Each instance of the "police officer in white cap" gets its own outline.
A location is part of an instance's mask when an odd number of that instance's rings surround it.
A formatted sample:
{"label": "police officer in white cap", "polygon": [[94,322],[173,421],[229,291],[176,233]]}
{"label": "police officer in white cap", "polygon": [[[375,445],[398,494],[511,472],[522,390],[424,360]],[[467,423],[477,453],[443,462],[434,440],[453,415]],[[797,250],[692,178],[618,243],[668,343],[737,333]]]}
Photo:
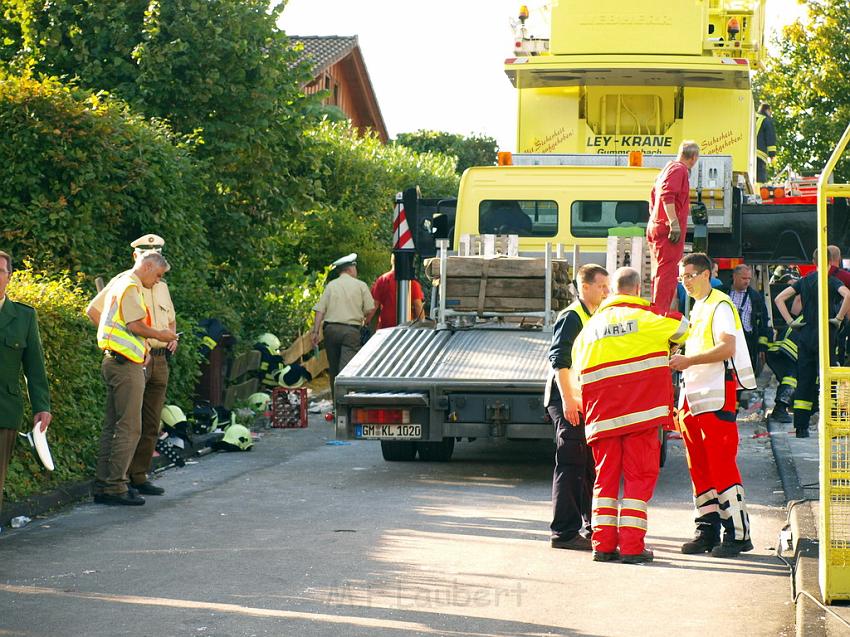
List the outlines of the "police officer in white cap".
{"label": "police officer in white cap", "polygon": [[[178,340],[166,343],[153,339],[147,339],[150,359],[145,364],[146,379],[142,410],[142,432],[128,471],[128,475],[132,488],[145,495],[162,495],[165,490],[149,481],[148,472],[159,435],[162,409],[164,405],[169,377],[168,359],[176,351]],[[151,319],[151,327],[158,330],[169,329],[176,332],[176,315],[167,284],[160,280],[151,288],[142,288],[142,295]],[[154,234],[146,234],[130,243],[134,261],[141,255],[153,251],[161,253],[165,242],[163,238]],[[96,326],[99,322],[108,288],[117,277],[114,277],[87,306],[87,314]]]}
{"label": "police officer in white cap", "polygon": [[349,362],[360,348],[360,327],[369,323],[375,310],[374,300],[366,283],[357,279],[356,253],[352,253],[335,261],[332,265],[340,275],[328,283],[320,299],[314,308],[316,315],[311,335],[314,346],[318,344],[321,331],[324,333],[325,350],[328,358],[331,393],[333,398],[335,377]]}

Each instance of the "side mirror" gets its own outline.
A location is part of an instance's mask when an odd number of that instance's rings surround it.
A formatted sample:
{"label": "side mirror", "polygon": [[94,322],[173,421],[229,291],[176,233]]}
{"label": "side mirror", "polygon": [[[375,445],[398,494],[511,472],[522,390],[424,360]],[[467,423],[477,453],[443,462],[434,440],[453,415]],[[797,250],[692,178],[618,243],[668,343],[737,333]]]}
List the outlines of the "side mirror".
{"label": "side mirror", "polygon": [[431,230],[432,234],[435,239],[449,239],[449,220],[447,215],[440,213],[438,213],[433,215],[431,222]]}

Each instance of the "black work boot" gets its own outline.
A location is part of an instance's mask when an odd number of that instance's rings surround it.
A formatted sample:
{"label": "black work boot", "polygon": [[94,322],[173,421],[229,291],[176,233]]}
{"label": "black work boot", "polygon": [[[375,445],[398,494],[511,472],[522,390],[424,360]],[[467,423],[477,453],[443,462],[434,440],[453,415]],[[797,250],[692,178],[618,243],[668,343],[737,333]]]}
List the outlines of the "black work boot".
{"label": "black work boot", "polygon": [[810,438],[809,427],[799,427],[797,428],[796,429],[796,437],[799,438]]}
{"label": "black work boot", "polygon": [[714,547],[719,543],[719,530],[713,529],[704,529],[698,528],[692,540],[683,544],[680,551],[684,554],[697,554],[711,552]]}
{"label": "black work boot", "polygon": [[653,561],[654,557],[653,551],[649,549],[645,549],[639,554],[631,554],[621,555],[621,562],[625,564],[636,564],[649,563]]}
{"label": "black work boot", "polygon": [[777,402],[768,417],[769,419],[779,423],[790,424],[793,419],[787,410],[788,406],[782,402]]}
{"label": "black work boot", "polygon": [[725,536],[722,543],[714,547],[711,552],[712,557],[722,558],[735,557],[741,553],[753,550],[753,545],[750,539],[742,540],[736,540],[728,537]]}

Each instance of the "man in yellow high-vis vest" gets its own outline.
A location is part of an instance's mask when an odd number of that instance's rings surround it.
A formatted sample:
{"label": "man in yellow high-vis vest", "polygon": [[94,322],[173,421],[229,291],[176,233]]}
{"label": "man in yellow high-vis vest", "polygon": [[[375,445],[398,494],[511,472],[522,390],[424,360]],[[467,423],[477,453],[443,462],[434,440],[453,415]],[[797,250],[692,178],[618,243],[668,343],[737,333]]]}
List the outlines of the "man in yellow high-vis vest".
{"label": "man in yellow high-vis vest", "polygon": [[[159,437],[161,424],[161,414],[165,401],[169,377],[169,357],[176,351],[177,341],[163,343],[157,340],[147,342],[151,356],[150,364],[146,366],[146,379],[142,410],[142,430],[128,473],[133,489],[145,495],[164,495],[164,489],[150,482],[148,476],[155,447]],[[156,329],[170,329],[176,332],[176,315],[168,286],[165,281],[158,281],[150,289],[143,287],[141,292],[151,316],[151,326]],[[133,262],[148,250],[161,253],[165,242],[163,238],[154,234],[146,234],[131,243],[133,249]],[[122,275],[118,274],[89,304],[85,311],[95,326],[99,324],[109,286]]]}
{"label": "man in yellow high-vis vest", "polygon": [[142,404],[145,387],[145,375],[150,356],[145,339],[156,339],[164,343],[175,341],[178,335],[171,329],[154,329],[151,325],[151,315],[140,292],[142,288],[152,288],[171,267],[161,254],[150,251],[139,256],[132,271],[118,276],[109,286],[100,318],[97,337],[98,345],[104,352],[102,375],[107,386],[106,414],[100,440],[94,491],[95,502],[111,505],[143,505],[144,499],[128,489],[128,469],[139,440],[142,424]]}
{"label": "man in yellow high-vis vest", "polygon": [[671,345],[683,342],[688,332],[688,321],[676,312],[660,313],[640,296],[641,276],[634,268],[622,267],[613,274],[612,281],[616,294],[604,300],[579,334],[572,348],[573,369],[578,375],[587,440],[593,452],[596,473],[592,505],[592,530],[593,560],[603,562],[619,560],[627,564],[639,564],[653,561],[653,552],[644,546],[648,524],[648,508],[659,473],[660,461],[659,428],[672,424],[673,390],[668,364]]}

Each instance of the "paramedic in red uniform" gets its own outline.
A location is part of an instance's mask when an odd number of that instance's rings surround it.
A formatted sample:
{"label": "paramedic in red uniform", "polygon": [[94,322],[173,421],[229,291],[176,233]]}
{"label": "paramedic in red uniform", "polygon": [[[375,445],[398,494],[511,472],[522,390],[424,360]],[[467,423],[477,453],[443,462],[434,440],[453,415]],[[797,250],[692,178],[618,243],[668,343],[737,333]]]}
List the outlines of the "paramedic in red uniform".
{"label": "paramedic in red uniform", "polygon": [[[682,343],[688,334],[688,321],[676,313],[661,314],[650,308],[649,302],[640,298],[640,274],[632,268],[621,268],[614,273],[613,284],[616,294],[603,302],[578,335],[572,350],[573,369],[578,376],[588,444],[592,449],[596,473],[592,505],[592,530],[593,560],[598,561],[620,560],[624,563],[635,564],[653,561],[653,552],[645,548],[648,502],[652,497],[660,467],[659,426],[672,425],[673,409],[673,391],[669,366],[670,344]],[[623,498],[619,499],[621,478],[623,483]]]}
{"label": "paramedic in red uniform", "polygon": [[659,175],[651,192],[650,201],[650,218],[647,226],[646,237],[649,244],[652,261],[652,306],[663,312],[669,310],[676,293],[679,263],[683,255],[688,216],[690,207],[690,192],[689,171],[696,165],[699,155],[699,147],[694,141],[684,141],[680,146],[677,159],[666,164]]}
{"label": "paramedic in red uniform", "polygon": [[710,285],[711,260],[704,254],[694,253],[686,256],[681,262],[681,278],[689,296],[696,300],[690,314],[691,328],[683,353],[671,357],[671,368],[684,372],[684,399],[680,414],[682,433],[692,480],[696,517],[696,531],[693,539],[680,548],[684,554],[710,553],[715,557],[734,557],[753,548],[742,480],[736,461],[739,439],[736,418],[737,409],[736,394],[738,389],[755,389],[756,383],[742,322],[730,297]]}

